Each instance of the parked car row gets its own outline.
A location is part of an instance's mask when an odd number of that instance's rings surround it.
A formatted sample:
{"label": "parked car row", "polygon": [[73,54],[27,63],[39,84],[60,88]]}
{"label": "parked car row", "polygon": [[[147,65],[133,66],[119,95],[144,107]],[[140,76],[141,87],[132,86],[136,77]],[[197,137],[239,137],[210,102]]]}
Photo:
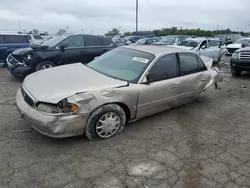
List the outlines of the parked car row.
{"label": "parked car row", "polygon": [[38,45],[50,38],[47,36],[45,36],[49,38],[42,37],[41,35],[35,34],[24,34],[6,33],[0,33],[0,67],[1,67],[5,66],[6,62],[6,59],[9,54],[15,50],[21,48],[25,48],[30,46],[31,45]]}
{"label": "parked car row", "polygon": [[56,36],[49,40],[45,41],[39,45],[33,45],[29,47],[16,50],[9,54],[7,58],[7,67],[10,73],[14,76],[18,77],[23,78],[32,73],[44,69],[51,68],[56,66],[74,63],[80,62],[84,64],[88,63],[96,57],[101,55],[106,52],[118,46],[111,40],[107,38],[99,36],[78,34],[73,35],[65,36]]}

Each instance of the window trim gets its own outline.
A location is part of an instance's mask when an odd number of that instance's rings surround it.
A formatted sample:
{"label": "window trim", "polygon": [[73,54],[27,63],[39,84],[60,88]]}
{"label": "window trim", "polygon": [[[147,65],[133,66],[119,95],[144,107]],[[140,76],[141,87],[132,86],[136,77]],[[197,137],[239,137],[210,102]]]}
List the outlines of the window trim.
{"label": "window trim", "polygon": [[[82,35],[72,35],[70,36],[69,36],[64,39],[58,44],[56,45],[56,49],[59,49],[60,51],[60,46],[64,41],[73,36],[82,36],[83,40],[84,43],[84,36]],[[65,50],[72,49],[80,49],[84,48],[84,46],[82,47],[71,47],[65,48]]]}
{"label": "window trim", "polygon": [[[67,49],[75,49],[90,48],[94,48],[107,47],[111,47],[115,45],[111,42],[111,44],[109,45],[95,46],[85,46],[78,48],[80,47],[74,47],[64,48]],[[60,44],[67,39],[72,36],[82,36],[83,38],[83,42],[84,40],[84,35],[72,35],[66,38],[58,44],[56,45],[56,49],[60,49]],[[101,37],[99,37],[101,41],[104,40],[106,40],[101,38]]]}
{"label": "window trim", "polygon": [[[203,72],[207,71],[207,67],[206,66],[202,59],[197,55],[197,54],[190,52],[179,52],[177,53],[179,65],[179,77],[187,76],[201,72]],[[197,64],[198,68],[197,71],[187,74],[183,75],[181,75],[181,70],[180,61],[181,63],[180,58],[180,54],[192,54],[196,56]],[[200,58],[200,59],[203,63],[205,68],[206,68],[206,70],[200,70],[199,65],[198,58]]]}
{"label": "window trim", "polygon": [[[145,82],[143,82],[146,76],[146,75],[151,69],[159,59],[167,55],[175,54],[177,58],[177,63],[179,67],[179,65],[178,52],[174,52],[172,53],[166,54],[160,55],[162,56],[157,57],[152,61],[150,65],[148,65],[148,66],[144,72],[141,76],[137,83],[138,84],[142,84]],[[179,76],[175,77],[176,78],[180,77],[180,73]],[[175,78],[171,78],[169,79],[173,79]],[[167,80],[162,80],[165,81]]]}

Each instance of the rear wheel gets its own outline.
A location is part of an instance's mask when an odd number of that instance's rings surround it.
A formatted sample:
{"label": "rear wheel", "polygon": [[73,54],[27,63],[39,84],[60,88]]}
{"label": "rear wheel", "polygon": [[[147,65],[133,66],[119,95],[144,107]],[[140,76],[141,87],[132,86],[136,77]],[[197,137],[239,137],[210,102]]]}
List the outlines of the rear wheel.
{"label": "rear wheel", "polygon": [[242,71],[243,70],[238,69],[234,67],[231,67],[231,74],[234,76],[240,76]]}
{"label": "rear wheel", "polygon": [[45,61],[40,63],[36,66],[35,71],[43,70],[44,69],[52,68],[56,65],[52,62],[50,61]]}
{"label": "rear wheel", "polygon": [[126,123],[126,115],[124,111],[119,105],[115,104],[109,104],[101,107],[96,110],[92,113],[88,119],[86,127],[85,132],[86,137],[90,140],[94,140],[107,139],[117,134],[122,131]]}

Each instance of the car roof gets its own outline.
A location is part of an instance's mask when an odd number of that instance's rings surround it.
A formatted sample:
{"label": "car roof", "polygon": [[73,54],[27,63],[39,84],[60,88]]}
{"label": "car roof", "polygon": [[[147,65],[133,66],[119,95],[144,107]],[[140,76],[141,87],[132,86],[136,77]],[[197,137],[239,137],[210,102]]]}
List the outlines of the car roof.
{"label": "car roof", "polygon": [[176,47],[165,46],[151,45],[127,45],[129,46],[125,46],[121,47],[124,48],[136,50],[152,54],[156,56],[156,57],[158,56],[165,55],[173,53],[182,52],[191,52],[191,51],[183,49]]}
{"label": "car roof", "polygon": [[204,37],[197,37],[195,38],[186,38],[185,40],[195,41],[200,42],[202,40],[208,39]]}

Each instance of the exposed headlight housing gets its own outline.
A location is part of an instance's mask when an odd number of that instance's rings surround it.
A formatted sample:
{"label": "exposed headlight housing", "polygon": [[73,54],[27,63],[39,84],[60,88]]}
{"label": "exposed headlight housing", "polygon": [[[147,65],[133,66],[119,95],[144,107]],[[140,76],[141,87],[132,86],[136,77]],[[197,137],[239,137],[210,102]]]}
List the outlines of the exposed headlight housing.
{"label": "exposed headlight housing", "polygon": [[233,60],[234,59],[238,59],[239,57],[239,53],[238,52],[234,52],[232,55]]}
{"label": "exposed headlight housing", "polygon": [[38,111],[41,111],[46,113],[55,114],[71,113],[75,113],[77,111],[78,107],[76,104],[69,103],[67,99],[64,99],[62,100],[56,104],[47,103],[43,103],[43,102],[38,103],[37,108]]}

